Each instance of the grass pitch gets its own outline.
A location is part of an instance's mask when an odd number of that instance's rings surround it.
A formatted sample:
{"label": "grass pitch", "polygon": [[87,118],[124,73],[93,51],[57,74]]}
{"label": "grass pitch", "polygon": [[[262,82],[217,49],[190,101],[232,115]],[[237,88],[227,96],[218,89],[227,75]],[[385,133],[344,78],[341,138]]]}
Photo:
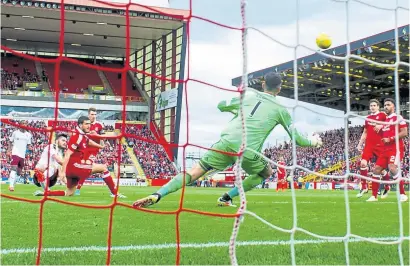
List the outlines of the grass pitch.
{"label": "grass pitch", "polygon": [[[44,204],[43,241],[43,251],[41,257],[41,264],[75,264],[79,265],[96,264],[100,265],[106,263],[109,209],[96,209],[80,208],[49,201]],[[112,249],[111,264],[175,264],[176,250],[176,216],[146,213],[119,206],[114,211],[112,234]],[[232,230],[234,219],[205,216],[191,213],[181,212],[180,217],[181,255],[181,264],[230,264],[228,249],[228,243]],[[27,203],[1,198],[1,265],[34,264],[38,239],[39,204]],[[297,206],[297,226],[322,236],[346,236],[347,224],[344,191],[297,190],[296,194]],[[290,234],[275,230],[247,214],[239,230],[237,256],[239,264],[291,264]],[[351,233],[366,237],[379,238],[384,241],[397,239],[400,232],[399,210],[396,196],[393,192],[388,198],[382,201],[370,203],[365,202],[369,194],[360,200],[355,197],[357,192],[350,191],[349,195],[351,226]],[[291,230],[293,223],[292,197],[290,191],[277,193],[273,190],[254,190],[247,193],[248,209],[274,225]],[[318,239],[298,231],[295,235],[295,254],[296,264],[322,265],[346,264],[345,246],[343,242],[332,242]],[[381,245],[353,239],[348,245],[350,264],[373,265],[399,265],[399,245]],[[211,188],[186,188],[184,207],[203,211],[223,213],[235,213],[236,208],[227,207],[221,208],[216,206],[216,199],[227,189]],[[81,195],[63,199],[70,201],[95,205],[109,204],[112,200],[106,187],[86,187],[82,188]],[[134,200],[154,192],[157,188],[122,187],[120,191],[129,197],[119,201],[131,204]],[[172,211],[178,208],[180,193],[175,193],[166,197],[151,209]],[[16,190],[12,195],[27,198],[35,198],[32,194],[37,187],[30,185],[17,185]],[[404,236],[409,237],[409,202],[401,203],[403,214],[403,224]],[[409,265],[409,240],[405,240],[401,246],[405,265]],[[1,188],[2,194],[10,194],[5,184]]]}

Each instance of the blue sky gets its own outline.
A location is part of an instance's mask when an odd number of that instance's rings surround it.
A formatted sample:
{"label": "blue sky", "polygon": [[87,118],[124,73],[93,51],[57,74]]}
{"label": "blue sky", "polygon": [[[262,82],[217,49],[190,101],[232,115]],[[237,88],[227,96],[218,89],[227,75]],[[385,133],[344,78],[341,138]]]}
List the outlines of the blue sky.
{"label": "blue sky", "polygon": [[[334,46],[346,43],[348,28],[350,41],[356,40],[394,28],[395,24],[394,16],[395,12],[369,7],[355,1],[350,1],[349,16],[349,28],[346,22],[345,4],[329,0],[299,0],[300,19],[299,24],[299,42],[315,50],[315,39],[318,33],[324,32],[331,35]],[[191,59],[189,63],[191,71],[191,77],[224,87],[231,88],[231,79],[242,74],[242,59],[241,36],[239,31],[230,30],[193,18],[191,25]],[[189,107],[189,142],[208,147],[218,140],[220,132],[231,117],[227,114],[218,113],[216,106],[220,100],[236,96],[234,93],[225,92],[203,85],[190,82],[187,87]],[[247,2],[247,22],[248,26],[256,27],[276,39],[287,44],[296,45],[296,0],[253,0]],[[249,31],[248,40],[248,68],[249,72],[276,65],[294,59],[294,50],[283,47],[253,31]],[[308,134],[318,131],[342,127],[344,123],[342,117],[343,113],[329,109],[300,103],[294,118],[296,125],[300,131]],[[193,14],[233,26],[241,26],[240,0],[193,0]],[[363,2],[384,8],[396,8],[396,0],[363,0]],[[282,141],[287,138],[283,129],[276,128],[266,142],[274,145],[277,140]],[[189,1],[184,0],[170,0],[170,8],[189,9]],[[398,25],[408,24],[409,12],[398,9]],[[140,3],[158,6],[167,6],[167,0],[139,0]],[[186,143],[186,119],[182,119],[180,143]],[[297,49],[297,57],[305,56],[313,52],[306,49]],[[296,102],[281,97],[281,102],[286,106],[294,106]],[[408,0],[399,0],[399,5],[409,8]],[[360,119],[355,119],[354,124],[360,124],[364,121]],[[318,114],[304,108],[316,109]],[[327,115],[340,117],[335,118]]]}

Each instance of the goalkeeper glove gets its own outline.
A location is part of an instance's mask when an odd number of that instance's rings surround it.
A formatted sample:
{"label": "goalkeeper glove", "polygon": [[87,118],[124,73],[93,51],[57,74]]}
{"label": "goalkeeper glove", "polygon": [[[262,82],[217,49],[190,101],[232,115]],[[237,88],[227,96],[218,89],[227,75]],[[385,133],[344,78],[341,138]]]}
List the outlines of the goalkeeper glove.
{"label": "goalkeeper glove", "polygon": [[314,147],[318,148],[322,146],[323,144],[322,139],[318,136],[320,135],[313,135],[308,138],[310,142],[312,147]]}

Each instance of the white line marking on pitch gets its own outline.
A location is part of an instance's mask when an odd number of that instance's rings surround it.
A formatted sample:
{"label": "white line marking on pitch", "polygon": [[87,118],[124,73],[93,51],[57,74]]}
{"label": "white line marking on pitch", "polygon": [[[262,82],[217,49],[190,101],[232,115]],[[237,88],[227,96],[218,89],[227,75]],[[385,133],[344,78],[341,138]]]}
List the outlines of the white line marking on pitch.
{"label": "white line marking on pitch", "polygon": [[[316,204],[320,203],[337,204],[343,204],[346,202],[342,201],[338,202],[334,201],[297,201],[297,204]],[[264,204],[270,203],[273,204],[292,204],[292,202],[288,201],[251,201],[251,200],[247,203]],[[103,204],[107,205],[112,203],[112,199],[110,200],[107,199],[106,201],[72,201],[73,203],[88,204],[96,203],[97,204]],[[22,204],[26,204],[27,202],[15,200],[0,200],[1,204],[17,204],[21,203]],[[185,203],[195,203],[212,204],[215,202],[207,201],[191,201],[187,200],[189,201],[185,201]],[[349,204],[370,204],[363,201],[349,201]],[[383,202],[378,202],[374,204],[397,204],[397,202],[393,202],[385,201]],[[131,203],[135,201],[133,200],[118,200],[121,202],[126,203]],[[179,199],[178,201],[173,200],[169,200],[167,202],[172,203],[176,202],[179,203]],[[59,202],[48,201],[47,203],[52,203],[59,204]],[[371,202],[370,205],[372,204]]]}
{"label": "white line marking on pitch", "polygon": [[[158,249],[163,249],[176,248],[176,243],[167,243],[165,244],[139,245],[119,246],[112,246],[111,250],[116,251],[147,250]],[[86,251],[107,251],[107,246],[85,246],[83,247],[66,247],[44,248],[43,247],[42,252],[63,252]],[[284,245],[290,245],[292,241],[237,241],[235,246],[252,246],[271,245],[275,246]],[[180,246],[182,248],[201,248],[224,247],[228,247],[230,243],[226,242],[211,242],[209,243],[181,243]],[[9,254],[24,253],[33,253],[37,251],[37,248],[18,248],[14,249],[4,249],[0,250],[0,254],[5,255]],[[295,240],[293,244],[312,244],[335,243],[343,243],[343,240],[319,240]],[[398,237],[376,237],[372,240],[385,241],[393,241],[398,240]],[[366,242],[365,240],[359,239],[354,238],[349,240],[350,243],[357,242]]]}

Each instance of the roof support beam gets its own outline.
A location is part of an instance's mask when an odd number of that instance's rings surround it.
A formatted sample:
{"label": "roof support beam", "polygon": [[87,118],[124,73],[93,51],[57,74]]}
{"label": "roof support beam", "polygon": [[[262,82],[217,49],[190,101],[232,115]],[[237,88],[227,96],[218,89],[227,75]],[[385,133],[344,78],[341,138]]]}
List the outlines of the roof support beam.
{"label": "roof support beam", "polygon": [[[364,78],[366,79],[362,79],[349,82],[353,85],[354,83],[358,83],[367,82],[376,79],[381,79],[392,75],[391,73],[387,74],[384,74],[376,76],[375,77],[374,73],[369,77]],[[326,90],[331,89],[336,89],[340,87],[340,83],[339,85],[333,85],[321,88],[314,91],[310,91],[301,93],[300,96],[308,95],[314,93],[319,93]],[[344,85],[344,78],[342,78],[343,82]]]}
{"label": "roof support beam", "polygon": [[[381,78],[385,75],[376,76],[375,77],[374,72],[369,71],[365,72],[365,73],[369,75],[364,79],[352,81],[356,83],[357,83],[369,81],[369,79]],[[337,86],[331,85],[333,86],[326,87],[312,91],[307,91],[300,94],[300,96],[321,92],[321,91],[329,89],[335,89],[339,86]],[[356,69],[363,66],[358,64],[350,68],[355,69]],[[384,77],[386,77],[392,74],[385,74],[386,76]],[[390,57],[390,59],[394,58],[395,57]],[[329,72],[330,74],[333,72]],[[345,79],[343,78],[342,78],[343,80]]]}

